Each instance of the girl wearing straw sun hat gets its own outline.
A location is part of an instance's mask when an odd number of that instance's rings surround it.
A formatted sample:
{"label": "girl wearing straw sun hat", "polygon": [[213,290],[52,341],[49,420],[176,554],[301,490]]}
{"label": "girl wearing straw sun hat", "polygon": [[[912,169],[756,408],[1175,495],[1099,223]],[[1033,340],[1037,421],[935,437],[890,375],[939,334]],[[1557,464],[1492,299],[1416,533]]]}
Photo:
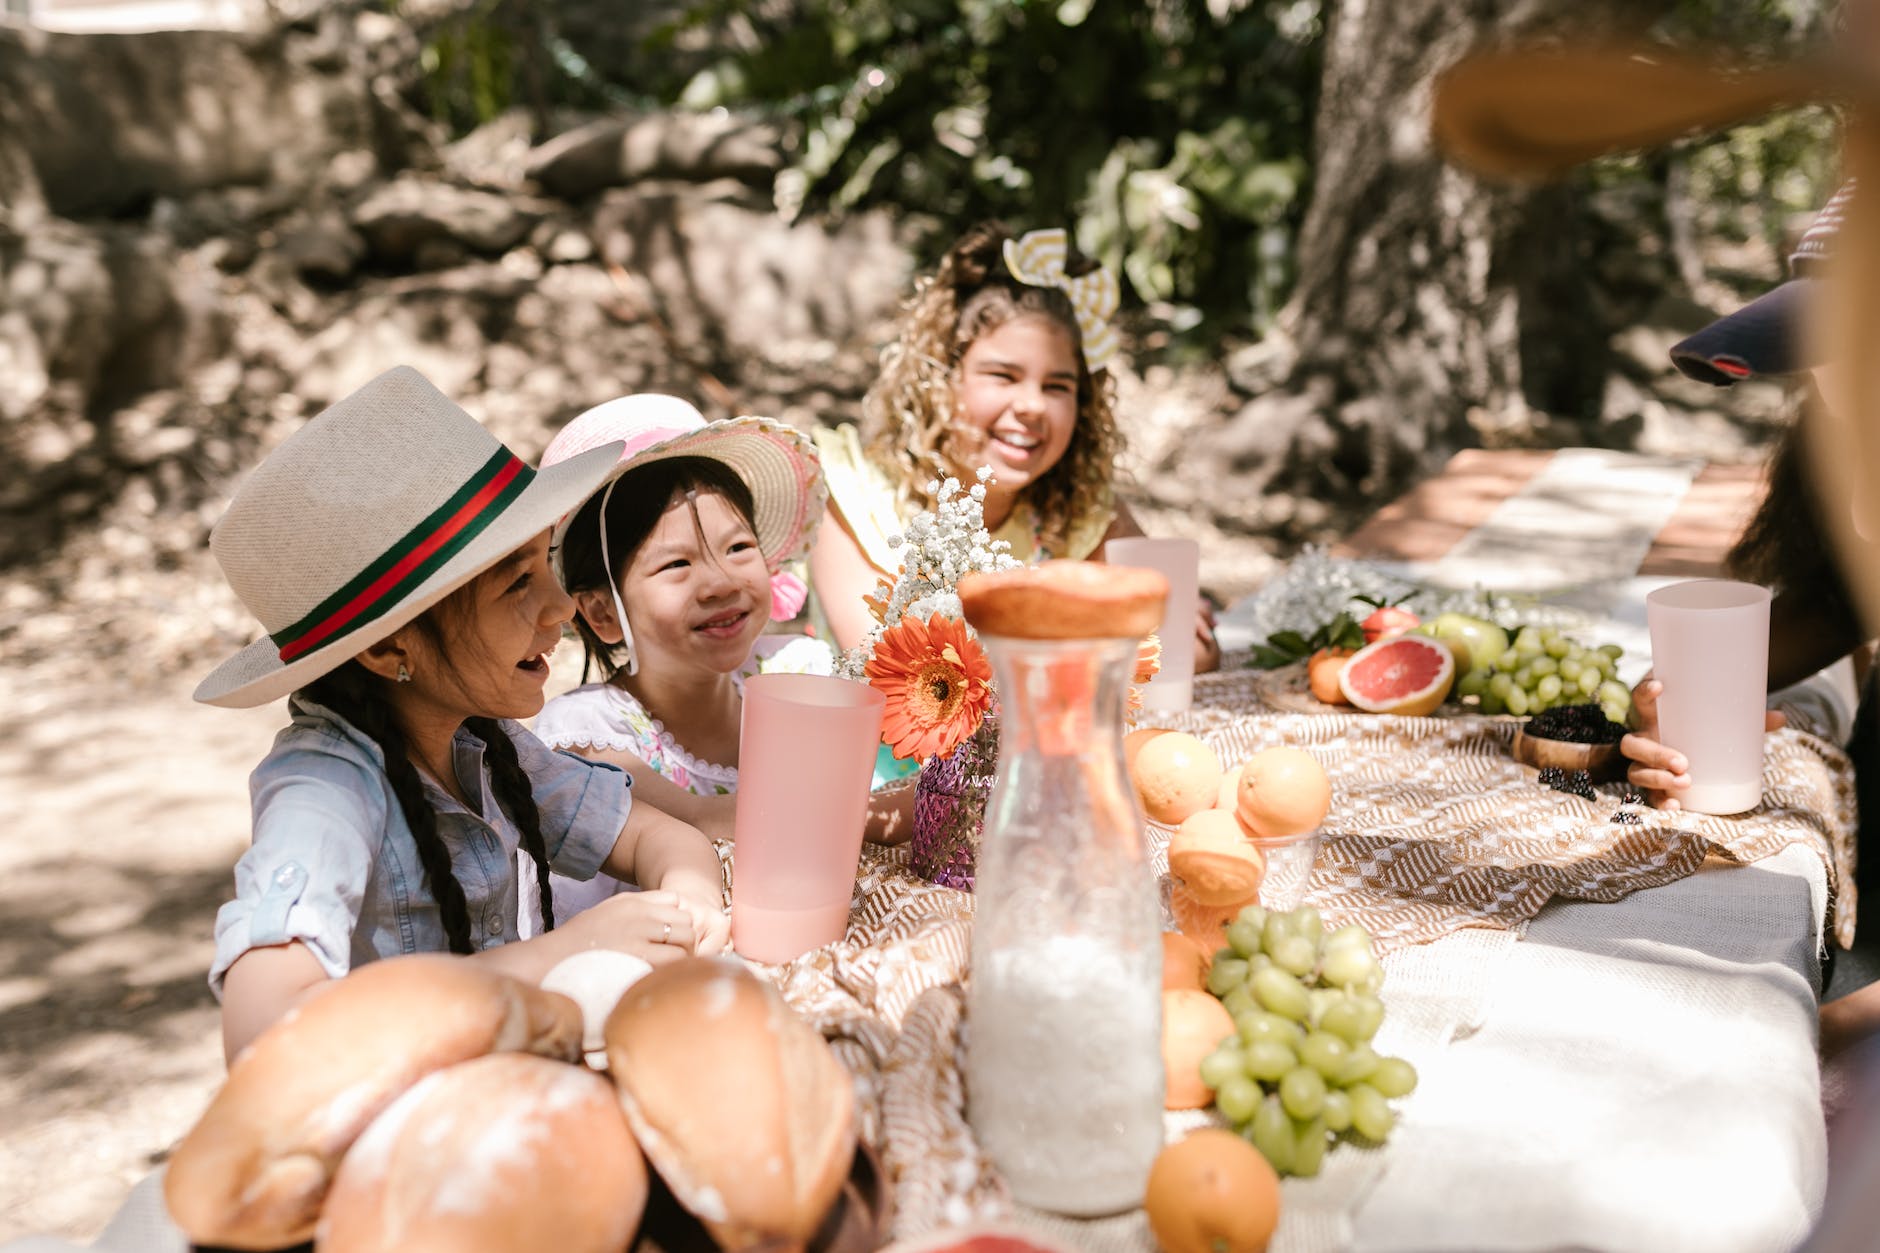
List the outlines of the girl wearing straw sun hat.
{"label": "girl wearing straw sun hat", "polygon": [[[536,473],[414,371],[398,367],[336,403],[279,446],[243,483],[210,538],[218,565],[267,634],[218,667],[195,691],[198,701],[251,708],[288,695],[290,721],[252,777],[253,845],[236,866],[236,897],[218,913],[211,985],[222,999],[225,1045],[231,1057],[310,989],[363,963],[406,952],[447,951],[499,963],[510,973],[537,979],[568,954],[596,947],[628,951],[656,963],[723,948],[728,935],[718,863],[705,837],[650,804],[634,804],[625,772],[551,750],[515,721],[540,711],[551,652],[574,608],[549,565],[550,528],[608,476],[618,449],[598,448]],[[631,879],[655,890],[621,897],[559,929],[543,891],[544,935],[518,942],[517,850],[543,874]]]}
{"label": "girl wearing straw sun hat", "polygon": [[[673,396],[640,394],[611,400],[572,419],[543,453],[544,468],[558,467],[605,443],[621,448],[617,466],[557,530],[555,563],[576,603],[576,627],[599,679],[548,701],[534,728],[545,743],[622,767],[632,775],[640,795],[722,841],[732,835],[744,679],[761,671],[832,672],[834,657],[826,643],[802,636],[765,634],[767,622],[791,619],[803,603],[803,586],[784,566],[805,552],[824,507],[821,467],[808,439],[784,423],[755,416],[708,422],[692,405]],[[567,918],[619,889],[610,881],[577,882],[556,874],[552,879],[555,912]],[[524,884],[525,915],[533,895]]]}

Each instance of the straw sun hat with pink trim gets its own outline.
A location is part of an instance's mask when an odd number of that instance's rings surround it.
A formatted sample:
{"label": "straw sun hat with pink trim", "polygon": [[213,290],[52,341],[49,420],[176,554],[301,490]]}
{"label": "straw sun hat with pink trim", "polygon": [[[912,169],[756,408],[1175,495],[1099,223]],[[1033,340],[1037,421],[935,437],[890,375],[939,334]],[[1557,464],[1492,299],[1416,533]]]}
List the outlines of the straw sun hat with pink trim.
{"label": "straw sun hat with pink trim", "polygon": [[599,446],[535,471],[415,371],[403,366],[382,374],[315,417],[278,447],[244,481],[210,535],[213,554],[231,586],[268,634],[216,668],[195,690],[197,701],[229,707],[256,707],[295,691],[378,642],[559,521],[607,479],[619,449]]}
{"label": "straw sun hat with pink trim", "polygon": [[[608,401],[577,416],[552,440],[541,461],[545,469],[606,443],[622,445],[617,466],[595,490],[610,493],[626,472],[658,461],[681,457],[703,457],[719,461],[737,474],[751,492],[757,544],[772,575],[772,620],[794,619],[806,600],[808,588],[782,565],[806,552],[822,516],[826,494],[821,465],[809,440],[786,423],[752,415],[708,423],[694,406],[674,396],[644,392]],[[612,589],[628,652],[628,673],[638,670],[616,584]],[[555,568],[566,584],[561,543],[572,514],[555,530]],[[603,561],[612,567],[602,527]]]}

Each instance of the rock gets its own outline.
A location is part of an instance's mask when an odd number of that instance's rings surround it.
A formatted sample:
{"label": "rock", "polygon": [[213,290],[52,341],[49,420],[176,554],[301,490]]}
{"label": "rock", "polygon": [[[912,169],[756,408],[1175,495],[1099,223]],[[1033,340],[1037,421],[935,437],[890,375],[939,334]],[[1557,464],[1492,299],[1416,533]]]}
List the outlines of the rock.
{"label": "rock", "polygon": [[0,25],[0,132],[15,138],[0,149],[12,148],[30,161],[49,212],[73,217],[134,215],[155,197],[212,187],[275,181],[304,185],[319,174],[332,151],[370,144],[374,113],[367,89],[352,74],[321,74],[290,59],[284,35],[257,36],[221,31],[157,31],[141,33],[66,35]]}
{"label": "rock", "polygon": [[675,179],[698,183],[724,178],[766,188],[784,165],[780,131],[773,125],[737,117],[722,109],[704,113],[682,113],[603,119],[560,135],[534,150],[527,164],[527,173],[549,193],[568,199],[580,199],[600,191],[653,179]]}
{"label": "rock", "polygon": [[636,285],[629,301],[662,318],[680,342],[713,346],[714,351],[745,355],[788,369],[826,354],[827,343],[878,342],[902,296],[911,287],[911,257],[898,224],[884,213],[856,214],[838,227],[807,219],[788,225],[734,182],[702,187],[679,185],[608,194],[594,213],[594,231],[604,257],[625,269]]}
{"label": "rock", "polygon": [[[394,266],[417,263],[422,247],[442,241],[453,242],[472,252],[488,255],[500,254],[523,238],[539,215],[501,195],[457,187],[406,174],[373,192],[352,210],[352,224],[364,238],[371,255]],[[433,268],[453,263],[433,249]]]}
{"label": "rock", "polygon": [[336,283],[351,275],[366,253],[365,241],[335,208],[311,214],[299,223],[282,231],[277,247],[279,254],[296,273],[317,282]]}

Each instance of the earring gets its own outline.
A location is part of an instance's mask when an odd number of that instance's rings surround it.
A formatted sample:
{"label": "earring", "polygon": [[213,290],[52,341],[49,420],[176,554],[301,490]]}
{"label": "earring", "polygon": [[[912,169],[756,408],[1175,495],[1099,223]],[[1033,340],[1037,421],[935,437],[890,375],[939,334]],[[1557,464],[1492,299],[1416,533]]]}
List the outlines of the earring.
{"label": "earring", "polygon": [[396,676],[396,681],[400,683],[407,683],[411,681],[412,677],[404,664],[400,662]]}

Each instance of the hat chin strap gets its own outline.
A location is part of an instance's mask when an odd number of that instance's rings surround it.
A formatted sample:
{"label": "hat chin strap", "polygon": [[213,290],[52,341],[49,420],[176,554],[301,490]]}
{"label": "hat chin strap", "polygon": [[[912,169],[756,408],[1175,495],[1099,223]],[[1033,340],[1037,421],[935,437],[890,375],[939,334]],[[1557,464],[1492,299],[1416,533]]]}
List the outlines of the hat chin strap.
{"label": "hat chin strap", "polygon": [[638,674],[638,658],[633,646],[631,630],[618,587],[618,581],[613,575],[607,535],[606,517],[611,495],[619,480],[618,475],[608,483],[604,492],[598,515],[603,566],[615,609],[622,637],[621,644],[627,651],[626,673],[630,677]]}

